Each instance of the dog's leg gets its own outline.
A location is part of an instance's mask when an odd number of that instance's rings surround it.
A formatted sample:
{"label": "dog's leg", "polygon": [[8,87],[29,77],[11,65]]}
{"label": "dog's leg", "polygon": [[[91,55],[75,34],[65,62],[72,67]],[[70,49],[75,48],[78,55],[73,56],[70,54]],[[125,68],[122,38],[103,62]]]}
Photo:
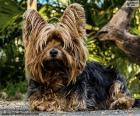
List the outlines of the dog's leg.
{"label": "dog's leg", "polygon": [[[34,110],[41,111],[63,111],[65,107],[65,99],[61,96],[58,94],[56,94],[47,89],[47,91],[45,91],[45,89],[43,85],[42,86],[38,83],[35,81],[31,80],[29,81],[28,90],[29,106],[32,111]],[[45,92],[50,92],[48,93]]]}
{"label": "dog's leg", "polygon": [[110,105],[110,109],[128,109],[132,108],[135,101],[135,99],[134,99],[130,96],[128,91],[127,88],[126,89],[123,83],[124,82],[119,81],[115,81],[111,87],[110,89],[110,93],[112,102]]}
{"label": "dog's leg", "polygon": [[40,92],[36,92],[32,94],[29,98],[29,104],[30,110],[35,111],[33,110],[41,111],[45,111],[46,109],[45,105],[44,104],[45,99],[42,94],[38,93]]}
{"label": "dog's leg", "polygon": [[44,105],[43,104],[44,99],[45,101],[43,94],[43,92],[41,92],[41,85],[37,82],[31,79],[30,78],[28,85],[28,91],[27,91],[29,103],[30,110],[35,110],[44,111],[45,109]]}
{"label": "dog's leg", "polygon": [[60,98],[59,96],[55,96],[55,95],[50,93],[50,94],[47,95],[42,93],[43,94],[41,94],[37,92],[33,94],[32,94],[29,99],[30,108],[31,110],[42,111],[49,111],[47,112],[54,111],[56,112],[60,111],[64,111],[65,107],[65,100]]}

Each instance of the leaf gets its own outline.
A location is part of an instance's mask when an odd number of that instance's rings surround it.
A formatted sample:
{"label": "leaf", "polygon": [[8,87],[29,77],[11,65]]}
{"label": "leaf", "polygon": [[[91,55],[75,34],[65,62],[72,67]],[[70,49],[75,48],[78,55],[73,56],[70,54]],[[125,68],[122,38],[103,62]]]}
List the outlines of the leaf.
{"label": "leaf", "polygon": [[23,13],[23,10],[19,7],[18,6],[16,2],[12,0],[0,0],[0,29],[4,27],[7,23],[11,21],[12,17],[17,16],[15,15],[19,14]]}

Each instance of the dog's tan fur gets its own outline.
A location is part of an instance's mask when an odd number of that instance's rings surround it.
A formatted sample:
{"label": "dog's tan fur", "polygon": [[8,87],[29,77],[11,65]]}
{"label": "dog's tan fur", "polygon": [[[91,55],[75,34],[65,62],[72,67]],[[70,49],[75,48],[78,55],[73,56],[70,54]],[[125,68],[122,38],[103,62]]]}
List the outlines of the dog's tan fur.
{"label": "dog's tan fur", "polygon": [[[65,11],[59,22],[56,24],[49,24],[40,16],[36,10],[27,10],[25,14],[24,15],[24,29],[23,34],[25,50],[25,64],[27,72],[27,73],[31,73],[26,75],[32,75],[28,78],[32,78],[43,83],[46,82],[46,81],[43,74],[41,70],[41,62],[47,57],[45,53],[47,51],[51,48],[55,46],[54,42],[53,44],[48,42],[53,39],[57,42],[59,41],[60,37],[64,43],[64,48],[68,50],[67,51],[63,51],[65,54],[67,61],[70,65],[71,69],[71,77],[69,81],[73,81],[77,80],[75,79],[78,73],[82,72],[86,62],[87,54],[88,54],[87,49],[84,44],[84,40],[86,35],[85,28],[85,16],[83,8],[79,5],[77,4],[73,4],[68,7]],[[45,46],[49,43],[49,47],[45,48]],[[66,52],[70,52],[71,56]],[[58,39],[58,41],[57,41],[57,37]]]}

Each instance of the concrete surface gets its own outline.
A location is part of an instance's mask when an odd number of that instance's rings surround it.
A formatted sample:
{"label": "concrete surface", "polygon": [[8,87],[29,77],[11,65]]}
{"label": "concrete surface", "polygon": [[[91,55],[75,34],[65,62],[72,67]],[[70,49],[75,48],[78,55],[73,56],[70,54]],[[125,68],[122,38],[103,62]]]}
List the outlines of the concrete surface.
{"label": "concrete surface", "polygon": [[140,116],[140,109],[138,108],[133,109],[129,110],[108,110],[92,111],[76,112],[61,112],[55,113],[51,112],[53,113],[43,112],[31,112],[29,111],[27,102],[21,101],[0,101],[0,116],[1,116],[5,115],[4,116],[8,115],[13,116],[18,115],[22,116],[24,115],[29,116],[27,115],[35,116],[39,116],[37,115],[42,116]]}

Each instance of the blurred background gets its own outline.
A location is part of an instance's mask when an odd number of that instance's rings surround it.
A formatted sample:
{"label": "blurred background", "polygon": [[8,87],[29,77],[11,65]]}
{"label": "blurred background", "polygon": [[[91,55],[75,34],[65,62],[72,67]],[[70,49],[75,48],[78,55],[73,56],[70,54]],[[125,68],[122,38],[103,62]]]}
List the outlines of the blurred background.
{"label": "blurred background", "polygon": [[[102,42],[96,39],[95,40],[95,35],[100,28],[104,26],[119,9],[121,7],[125,0],[38,0],[38,10],[41,15],[50,23],[54,23],[58,21],[67,6],[68,5],[75,2],[82,4],[85,9],[86,13],[87,23],[86,27],[87,31],[87,41],[86,41],[89,52],[89,57],[87,58],[91,61],[97,61],[110,66],[116,68],[126,77],[128,84],[129,89],[131,90],[132,94],[135,98],[140,98],[140,79],[138,75],[140,74],[140,67],[129,59],[120,49],[116,47],[115,43],[108,41]],[[26,4],[27,0],[0,0],[0,99],[12,100],[16,99],[24,99],[25,94],[27,89],[27,82],[25,78],[24,71],[24,49],[22,39],[22,15],[27,8]],[[137,9],[131,22],[131,32],[135,34],[140,35],[140,8]]]}

